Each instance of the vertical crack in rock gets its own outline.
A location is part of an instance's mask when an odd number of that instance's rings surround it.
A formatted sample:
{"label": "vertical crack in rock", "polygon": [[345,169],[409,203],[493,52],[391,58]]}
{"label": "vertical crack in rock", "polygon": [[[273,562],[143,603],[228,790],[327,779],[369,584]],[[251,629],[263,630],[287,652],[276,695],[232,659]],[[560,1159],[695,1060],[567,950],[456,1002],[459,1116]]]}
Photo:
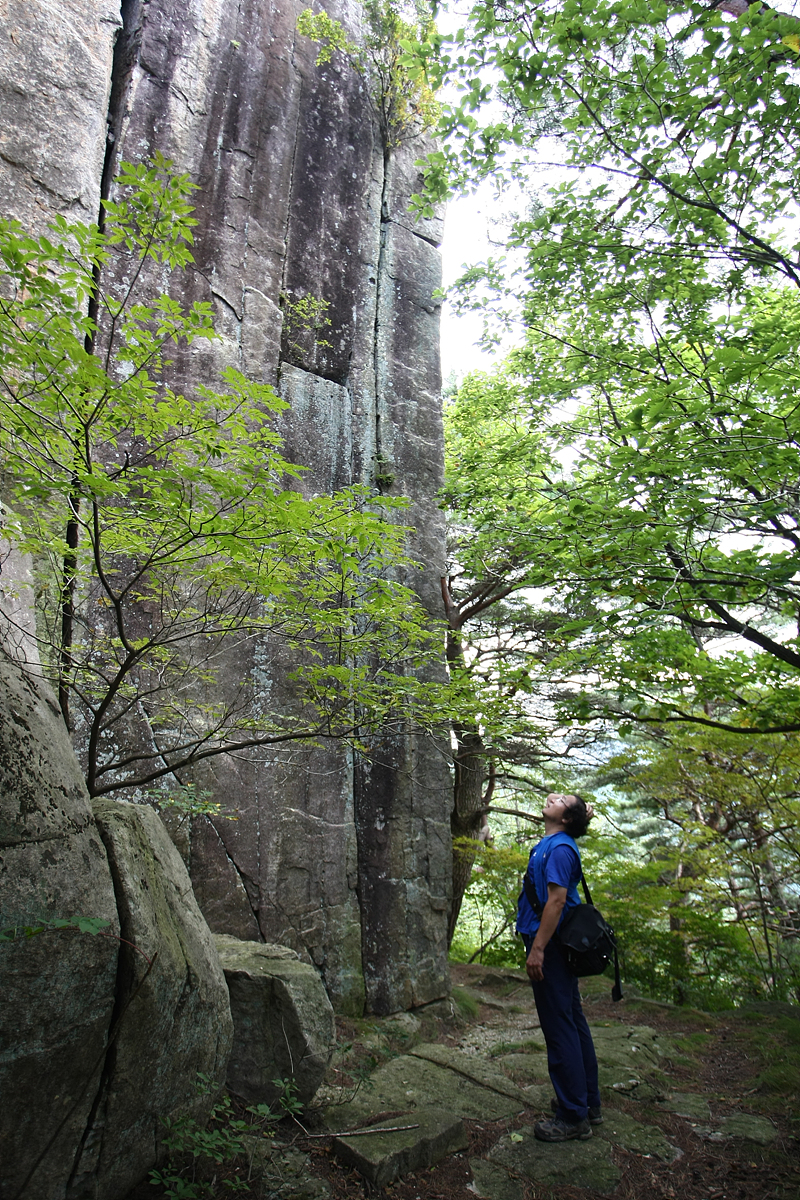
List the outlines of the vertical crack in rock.
{"label": "vertical crack in rock", "polygon": [[[114,46],[107,116],[107,139],[100,186],[100,201],[97,222],[102,233],[105,223],[105,211],[102,201],[108,197],[116,168],[117,150],[133,67],[141,41],[141,0],[121,0],[120,11],[122,26],[118,31]],[[125,1011],[134,976],[133,949],[121,943],[117,961],[114,1002],[109,1027],[109,1037],[96,1091],[81,1138],[78,1144],[65,1191],[67,1197],[80,1193],[87,1169],[81,1166],[89,1155],[88,1171],[90,1175],[102,1148],[103,1129],[102,1108],[106,1098],[108,1082],[113,1074],[115,1061],[114,1037]],[[118,915],[122,918],[120,884],[113,858],[108,856]],[[95,322],[99,314],[96,296],[89,300],[88,314]],[[99,271],[95,272],[95,283],[99,286]]]}
{"label": "vertical crack in rock", "polygon": [[260,931],[259,910],[253,906],[247,884],[258,887],[257,882],[253,880],[240,869],[228,848],[220,832],[213,822],[209,820],[209,824],[214,831],[225,855],[237,876],[244,892],[246,900],[255,921],[256,927]]}
{"label": "vertical crack in rock", "polygon": [[126,901],[119,874],[118,864],[102,828],[98,826],[98,833],[105,846],[120,925],[120,944],[117,962],[114,1001],[109,1028],[109,1038],[95,1096],[88,1114],[85,1128],[77,1147],[71,1171],[65,1189],[66,1200],[80,1200],[86,1193],[86,1186],[90,1181],[101,1158],[105,1126],[103,1110],[108,1098],[108,1088],[115,1071],[116,1059],[116,1035],[126,1012],[135,983],[134,949],[131,943],[130,932],[125,925]]}
{"label": "vertical crack in rock", "polygon": [[384,490],[379,481],[384,472],[383,465],[385,460],[382,450],[381,413],[384,390],[384,372],[381,367],[380,352],[380,337],[387,237],[390,220],[388,209],[389,197],[390,163],[390,150],[384,143],[383,150],[383,172],[379,219],[379,244],[376,271],[375,315],[373,337],[373,361],[375,396],[375,462],[374,477],[380,491]]}
{"label": "vertical crack in rock", "polygon": [[[294,189],[298,149],[298,135],[300,124],[301,107],[299,100],[295,111],[294,134],[292,145],[292,156],[288,179],[286,217],[284,225],[283,254],[280,288],[278,301],[285,323],[287,298],[286,294],[287,278],[289,266],[289,254],[290,232],[293,211]],[[296,54],[296,26],[293,33],[290,59],[293,69],[297,74]],[[278,363],[278,382],[279,388],[283,359],[279,354]]]}
{"label": "vertical crack in rock", "polygon": [[[101,201],[109,196],[113,179],[117,166],[117,151],[127,104],[134,65],[138,58],[142,37],[142,0],[121,0],[120,11],[122,26],[117,35],[114,48],[107,120],[108,129],[105,158],[101,180]],[[98,223],[103,228],[104,210],[101,202]]]}

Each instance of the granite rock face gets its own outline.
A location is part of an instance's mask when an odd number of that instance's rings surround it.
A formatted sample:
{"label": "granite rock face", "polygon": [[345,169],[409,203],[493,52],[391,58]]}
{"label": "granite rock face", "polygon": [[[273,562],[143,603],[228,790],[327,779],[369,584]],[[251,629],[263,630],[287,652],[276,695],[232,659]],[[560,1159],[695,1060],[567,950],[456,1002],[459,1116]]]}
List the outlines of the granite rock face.
{"label": "granite rock face", "polygon": [[30,231],[42,233],[57,212],[76,220],[97,221],[102,172],[106,148],[107,117],[115,39],[122,24],[119,4],[111,0],[62,0],[26,0],[16,3],[12,0],[0,9],[0,204],[0,214],[19,219]]}
{"label": "granite rock face", "polygon": [[335,1045],[334,1013],[317,971],[299,960],[297,955],[286,947],[242,941],[226,935],[216,935],[215,942],[229,991],[234,1030],[233,1046],[228,1066],[227,1082],[232,1091],[252,1104],[272,1104],[280,1097],[275,1079],[291,1079],[295,1085],[297,1098],[305,1105],[311,1100],[323,1079]]}
{"label": "granite rock face", "polygon": [[[211,380],[228,363],[276,387],[293,406],[279,420],[287,457],[306,466],[305,485],[312,493],[360,482],[411,499],[403,520],[416,528],[411,551],[424,566],[412,581],[430,612],[440,614],[439,579],[445,563],[442,518],[434,499],[443,474],[438,340],[439,220],[416,222],[408,215],[408,198],[420,185],[414,162],[427,147],[422,137],[385,151],[366,80],[343,61],[316,66],[316,46],[295,31],[304,0],[157,0],[96,4],[80,0],[61,6],[8,0],[9,28],[24,31],[5,47],[14,68],[0,170],[2,194],[23,197],[14,212],[35,224],[56,211],[92,211],[122,160],[143,160],[159,149],[196,181],[195,271],[186,277],[184,299],[211,301],[222,341],[176,358],[174,371],[182,391]],[[214,930],[248,940],[282,942],[318,968],[337,1010],[386,1013],[431,1002],[447,994],[446,920],[450,882],[449,778],[445,753],[411,733],[375,743],[367,757],[334,748],[211,760],[194,779],[239,819],[196,823],[186,857],[202,911]],[[279,646],[264,643],[229,662],[221,687],[237,689],[243,680],[290,707],[293,700]],[[291,305],[307,295],[329,304],[330,326],[321,337],[292,323]],[[353,0],[338,0],[325,8],[357,39],[361,34],[361,9]],[[48,105],[48,62],[57,59],[60,103]],[[101,155],[106,125],[109,153]]]}
{"label": "granite rock face", "polygon": [[[62,1197],[96,1099],[113,1013],[119,943],[116,938],[55,930],[0,943],[0,1162],[0,1195]],[[0,929],[40,925],[42,921],[80,916],[106,919],[111,933],[118,931],[114,890],[103,845],[97,833],[83,780],[55,701],[50,692],[4,656],[0,660]]]}
{"label": "granite rock face", "polygon": [[[18,1200],[84,1200],[88,1197],[121,1200],[159,1159],[164,1118],[207,1115],[213,1098],[197,1095],[197,1071],[223,1082],[232,1033],[228,993],[210,933],[193,898],[186,868],[153,809],[103,800],[92,809],[59,709],[46,686],[5,655],[0,660],[0,927],[6,934],[0,942],[0,1096],[0,1195]],[[98,936],[52,923],[75,918],[102,918],[109,924]]]}

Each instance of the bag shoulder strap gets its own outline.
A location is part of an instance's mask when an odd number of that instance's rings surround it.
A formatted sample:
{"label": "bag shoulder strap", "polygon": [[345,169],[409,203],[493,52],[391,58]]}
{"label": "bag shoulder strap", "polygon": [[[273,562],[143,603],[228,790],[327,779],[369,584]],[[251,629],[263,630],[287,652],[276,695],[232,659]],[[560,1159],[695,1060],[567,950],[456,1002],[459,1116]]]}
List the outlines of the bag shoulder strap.
{"label": "bag shoulder strap", "polygon": [[585,897],[586,902],[588,905],[592,905],[591,895],[583,873],[582,868],[581,869],[580,882],[582,886]]}

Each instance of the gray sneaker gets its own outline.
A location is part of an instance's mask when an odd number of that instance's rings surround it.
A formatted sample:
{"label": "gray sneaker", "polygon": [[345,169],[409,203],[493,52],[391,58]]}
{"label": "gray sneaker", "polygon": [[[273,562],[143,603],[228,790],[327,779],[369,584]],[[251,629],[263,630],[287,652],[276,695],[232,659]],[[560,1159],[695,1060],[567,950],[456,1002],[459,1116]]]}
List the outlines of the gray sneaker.
{"label": "gray sneaker", "polygon": [[575,1123],[569,1123],[555,1116],[554,1118],[540,1121],[533,1126],[536,1139],[547,1142],[561,1142],[574,1139],[581,1140],[588,1140],[593,1136],[591,1127],[588,1119]]}
{"label": "gray sneaker", "polygon": [[[588,1109],[588,1120],[590,1125],[595,1126],[602,1124],[603,1120],[602,1112],[600,1106],[590,1106]],[[557,1113],[559,1109],[559,1104],[557,1099],[553,1098],[550,1105],[552,1112]]]}

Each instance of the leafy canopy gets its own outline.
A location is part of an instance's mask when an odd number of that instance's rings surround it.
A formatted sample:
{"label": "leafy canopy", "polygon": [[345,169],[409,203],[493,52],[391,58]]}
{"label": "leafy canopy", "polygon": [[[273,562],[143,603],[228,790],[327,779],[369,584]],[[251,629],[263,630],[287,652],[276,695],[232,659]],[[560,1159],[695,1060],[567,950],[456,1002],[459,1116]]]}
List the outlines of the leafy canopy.
{"label": "leafy canopy", "polygon": [[[493,377],[465,381],[455,406],[448,499],[469,532],[458,552],[476,579],[493,572],[516,587],[550,588],[563,617],[552,623],[550,671],[572,691],[562,712],[574,719],[602,713],[651,721],[689,720],[750,733],[799,729],[797,360],[799,325],[797,235],[799,102],[795,19],[758,7],[575,2],[556,5],[475,4],[462,31],[442,44],[439,70],[463,93],[445,116],[449,178],[460,184],[497,170],[515,173],[529,190],[528,210],[515,221],[508,241],[516,256],[472,267],[460,283],[461,302],[522,323],[524,344]],[[536,186],[548,154],[564,165],[559,180]],[[431,159],[430,193],[445,179]],[[502,120],[486,105],[491,93],[501,98]]]}

